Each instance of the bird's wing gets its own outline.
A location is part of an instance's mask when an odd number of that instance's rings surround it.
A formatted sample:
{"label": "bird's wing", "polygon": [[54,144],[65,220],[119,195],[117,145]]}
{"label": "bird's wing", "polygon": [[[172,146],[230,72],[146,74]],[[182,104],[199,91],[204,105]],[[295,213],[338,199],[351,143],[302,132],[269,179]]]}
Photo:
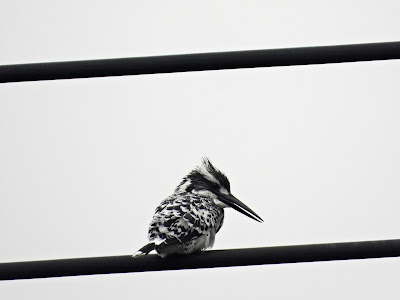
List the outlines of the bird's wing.
{"label": "bird's wing", "polygon": [[149,233],[149,237],[150,241],[154,241],[158,244],[165,242],[169,244],[174,243],[184,243],[192,239],[205,234],[212,228],[218,231],[222,224],[223,214],[223,210],[215,205],[209,200],[203,197],[191,195],[176,195],[170,197],[163,201],[157,209],[150,226]]}

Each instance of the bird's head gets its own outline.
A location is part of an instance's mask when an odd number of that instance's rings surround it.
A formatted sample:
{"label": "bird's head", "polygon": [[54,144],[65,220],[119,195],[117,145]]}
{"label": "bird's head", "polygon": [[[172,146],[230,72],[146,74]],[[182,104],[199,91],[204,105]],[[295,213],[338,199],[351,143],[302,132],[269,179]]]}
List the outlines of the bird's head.
{"label": "bird's head", "polygon": [[182,181],[175,190],[175,192],[182,193],[191,193],[212,198],[215,204],[223,208],[226,207],[231,207],[249,217],[259,222],[263,221],[255,212],[231,194],[230,189],[230,183],[226,175],[212,165],[211,161],[207,158],[203,158],[202,164],[193,170],[186,176],[184,177]]}

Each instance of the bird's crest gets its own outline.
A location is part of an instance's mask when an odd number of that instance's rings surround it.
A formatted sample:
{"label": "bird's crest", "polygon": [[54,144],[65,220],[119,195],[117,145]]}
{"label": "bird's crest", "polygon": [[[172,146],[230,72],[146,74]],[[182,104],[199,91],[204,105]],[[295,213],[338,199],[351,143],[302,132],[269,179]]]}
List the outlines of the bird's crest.
{"label": "bird's crest", "polygon": [[175,191],[178,192],[189,191],[196,187],[203,188],[212,187],[212,186],[220,188],[221,187],[225,188],[229,193],[230,189],[230,183],[226,175],[215,167],[214,167],[209,158],[204,157],[201,164],[184,177],[182,181],[176,189]]}

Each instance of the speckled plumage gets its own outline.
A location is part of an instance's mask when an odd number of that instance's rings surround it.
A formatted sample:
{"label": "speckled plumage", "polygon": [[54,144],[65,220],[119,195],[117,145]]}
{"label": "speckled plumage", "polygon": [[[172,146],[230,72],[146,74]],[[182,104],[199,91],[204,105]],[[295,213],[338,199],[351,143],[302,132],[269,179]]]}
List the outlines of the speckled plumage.
{"label": "speckled plumage", "polygon": [[[218,232],[222,225],[224,216],[224,212],[222,208],[218,207],[211,198],[190,193],[184,192],[178,192],[165,199],[157,208],[149,229],[148,237],[150,241],[161,245],[164,241],[168,245],[176,244],[177,246],[173,247],[174,253],[190,253],[204,250],[213,246],[216,232]],[[182,249],[177,248],[182,247]]]}
{"label": "speckled plumage", "polygon": [[[172,195],[167,198],[157,207],[149,228],[148,235],[150,243],[138,250],[134,256],[147,255],[151,250],[156,250],[159,255],[163,257],[173,254],[188,254],[203,251],[213,246],[215,238],[215,234],[219,231],[223,223],[224,217],[224,212],[223,208],[230,206],[259,221],[260,218],[250,209],[230,194],[230,184],[228,179],[222,172],[215,168],[206,157],[200,166],[195,169],[185,176]],[[259,219],[257,219],[243,211],[243,207],[249,211]],[[242,208],[235,208],[235,205]]]}

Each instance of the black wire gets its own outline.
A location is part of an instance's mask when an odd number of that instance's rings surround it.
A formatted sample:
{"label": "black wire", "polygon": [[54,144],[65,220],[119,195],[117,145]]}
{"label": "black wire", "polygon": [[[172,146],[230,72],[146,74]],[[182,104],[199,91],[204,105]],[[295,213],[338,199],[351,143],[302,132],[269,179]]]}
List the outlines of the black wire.
{"label": "black wire", "polygon": [[0,83],[11,82],[80,78],[147,74],[228,69],[299,65],[334,63],[394,59],[400,59],[400,42],[381,43],[310,47],[279,49],[242,51],[192,54],[145,57],[94,60],[25,64],[0,66]]}
{"label": "black wire", "polygon": [[24,279],[69,276],[102,274],[136,272],[170,270],[206,268],[289,263],[321,261],[391,257],[400,256],[400,239],[397,240],[387,240],[307,245],[284,246],[242,249],[206,251],[200,254],[168,257],[163,259],[154,254],[140,257],[121,256],[83,258],[40,261],[0,263],[0,280]]}

